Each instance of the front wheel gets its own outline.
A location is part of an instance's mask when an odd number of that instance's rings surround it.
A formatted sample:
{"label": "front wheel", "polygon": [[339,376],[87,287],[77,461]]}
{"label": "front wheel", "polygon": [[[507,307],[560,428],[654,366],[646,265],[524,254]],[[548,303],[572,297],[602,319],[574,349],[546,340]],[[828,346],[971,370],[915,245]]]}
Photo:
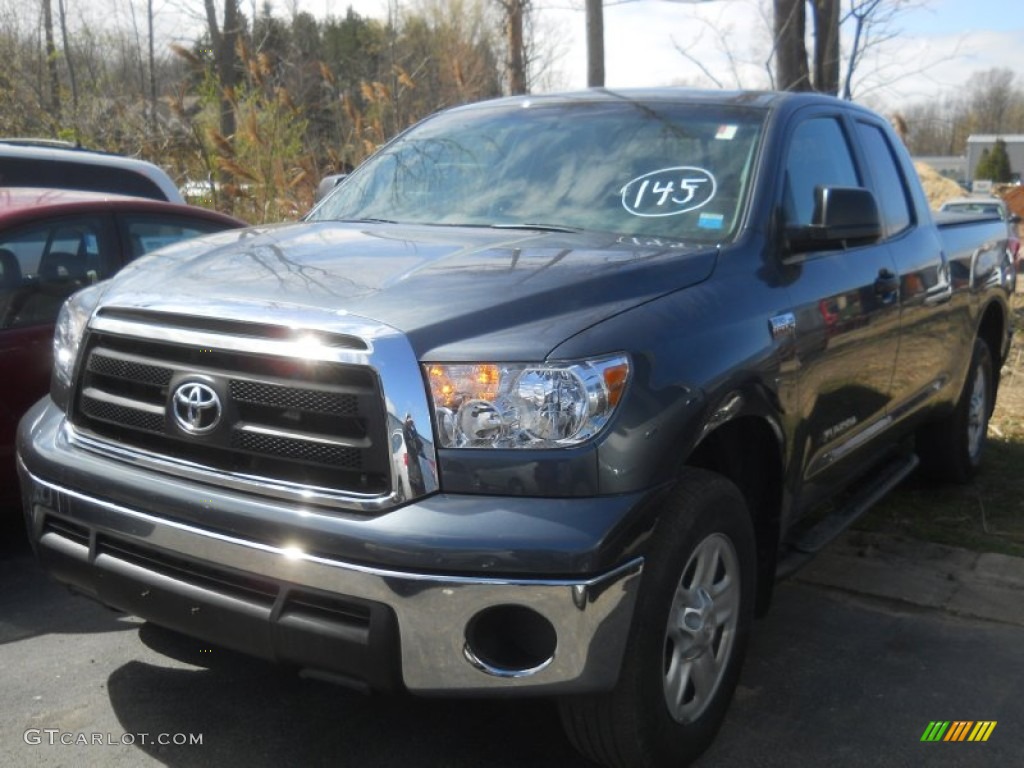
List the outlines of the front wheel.
{"label": "front wheel", "polygon": [[970,481],[980,466],[987,437],[988,422],[994,406],[994,385],[992,357],[988,345],[980,339],[975,339],[968,376],[954,410],[942,420],[924,426],[917,435],[917,449],[924,472],[934,479],[963,483]]}
{"label": "front wheel", "polygon": [[710,745],[723,720],[739,677],[754,609],[756,558],[752,523],[742,493],[725,478],[705,470],[687,469],[666,502],[647,554],[634,620],[619,681],[611,693],[565,699],[559,703],[563,724],[573,746],[594,761],[617,768],[679,766],[693,760]]}

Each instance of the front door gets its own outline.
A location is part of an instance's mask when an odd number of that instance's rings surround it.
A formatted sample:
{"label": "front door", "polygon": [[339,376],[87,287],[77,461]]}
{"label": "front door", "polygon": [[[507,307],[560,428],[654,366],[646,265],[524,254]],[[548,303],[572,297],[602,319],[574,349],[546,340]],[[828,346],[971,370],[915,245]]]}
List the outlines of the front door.
{"label": "front door", "polygon": [[[899,278],[888,245],[881,243],[804,254],[787,268],[796,335],[799,384],[795,451],[800,457],[801,506],[813,504],[826,489],[831,490],[873,457],[865,452],[869,440],[885,429],[893,373],[899,345]],[[800,121],[792,131],[784,169],[783,214],[786,226],[804,226],[812,223],[816,187],[866,187],[851,151],[845,122],[840,117],[819,114]]]}

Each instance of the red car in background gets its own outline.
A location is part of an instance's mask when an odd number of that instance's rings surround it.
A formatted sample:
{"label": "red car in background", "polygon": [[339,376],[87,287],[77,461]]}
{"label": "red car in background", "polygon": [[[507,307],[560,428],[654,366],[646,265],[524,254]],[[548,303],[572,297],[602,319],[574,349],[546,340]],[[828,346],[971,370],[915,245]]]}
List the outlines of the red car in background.
{"label": "red car in background", "polygon": [[186,238],[246,226],[244,221],[206,209],[161,201],[93,192],[0,186],[0,505],[15,504],[18,497],[14,458],[14,438],[18,421],[28,407],[48,391],[52,357],[52,338],[56,317],[64,300],[76,290],[107,278],[137,256]]}

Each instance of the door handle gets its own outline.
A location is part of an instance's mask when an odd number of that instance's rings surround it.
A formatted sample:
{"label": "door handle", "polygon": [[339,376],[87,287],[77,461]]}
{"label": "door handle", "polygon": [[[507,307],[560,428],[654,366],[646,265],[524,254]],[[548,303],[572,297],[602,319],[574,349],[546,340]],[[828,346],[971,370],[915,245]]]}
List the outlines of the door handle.
{"label": "door handle", "polygon": [[878,276],[874,284],[874,288],[876,295],[885,298],[892,298],[892,295],[898,293],[900,284],[899,277],[888,269],[883,269],[879,271]]}

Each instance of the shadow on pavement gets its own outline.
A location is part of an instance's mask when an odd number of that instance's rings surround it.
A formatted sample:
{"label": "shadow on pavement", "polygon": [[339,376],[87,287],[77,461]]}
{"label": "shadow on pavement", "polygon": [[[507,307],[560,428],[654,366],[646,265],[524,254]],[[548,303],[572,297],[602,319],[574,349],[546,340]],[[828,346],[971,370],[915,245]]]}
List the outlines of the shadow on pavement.
{"label": "shadow on pavement", "polygon": [[9,558],[27,554],[31,551],[21,510],[18,506],[11,505],[0,506],[0,562]]}
{"label": "shadow on pavement", "polygon": [[163,668],[134,660],[122,666],[108,678],[107,689],[114,713],[127,733],[202,734],[202,745],[135,745],[167,766],[269,766],[290,765],[459,767],[490,767],[581,768],[588,764],[577,756],[563,736],[554,704],[548,701],[434,700],[401,695],[368,696],[325,683],[301,679],[282,668],[222,650],[205,648],[197,641],[147,623],[139,633],[147,646],[180,660],[203,663],[204,669]]}
{"label": "shadow on pavement", "polygon": [[0,518],[0,645],[46,634],[57,633],[73,634],[130,630],[138,629],[137,622],[83,597],[75,595],[45,574],[36,562],[23,527],[11,523],[10,513],[18,510],[3,509]]}

